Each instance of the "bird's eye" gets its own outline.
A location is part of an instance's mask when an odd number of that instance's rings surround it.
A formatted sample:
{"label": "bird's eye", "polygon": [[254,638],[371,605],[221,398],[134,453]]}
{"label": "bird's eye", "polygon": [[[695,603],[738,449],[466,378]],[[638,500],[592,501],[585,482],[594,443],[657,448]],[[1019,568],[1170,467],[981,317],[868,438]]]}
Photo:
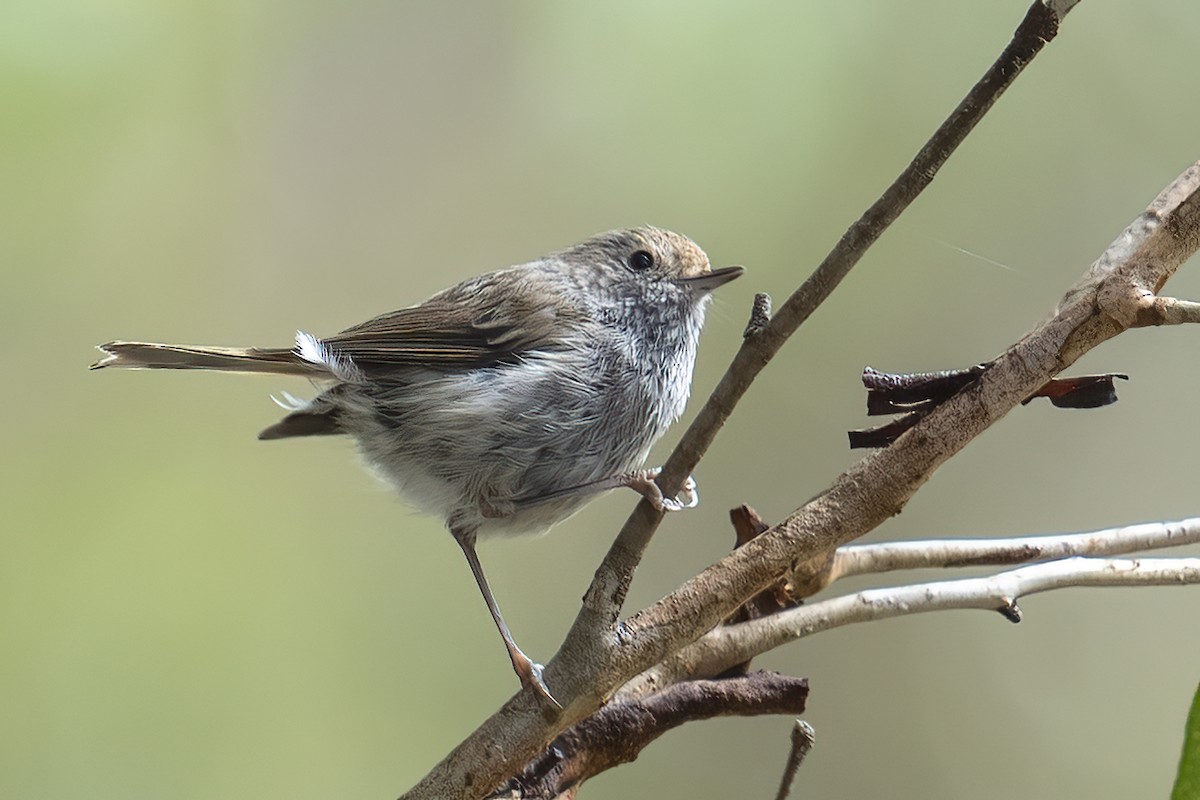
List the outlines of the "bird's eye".
{"label": "bird's eye", "polygon": [[636,271],[644,271],[649,269],[654,266],[654,258],[652,254],[645,250],[638,250],[631,255],[628,262],[630,267]]}

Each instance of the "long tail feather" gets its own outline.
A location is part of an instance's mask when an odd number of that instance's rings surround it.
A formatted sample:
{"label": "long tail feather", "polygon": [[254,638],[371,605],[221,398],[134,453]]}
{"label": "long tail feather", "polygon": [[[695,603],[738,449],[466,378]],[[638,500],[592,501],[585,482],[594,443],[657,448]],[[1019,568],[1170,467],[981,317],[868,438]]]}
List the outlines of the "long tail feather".
{"label": "long tail feather", "polygon": [[95,369],[110,367],[141,369],[193,369],[292,375],[315,377],[331,377],[331,370],[327,365],[306,360],[290,349],[226,348],[115,341],[97,346],[106,355],[89,367]]}

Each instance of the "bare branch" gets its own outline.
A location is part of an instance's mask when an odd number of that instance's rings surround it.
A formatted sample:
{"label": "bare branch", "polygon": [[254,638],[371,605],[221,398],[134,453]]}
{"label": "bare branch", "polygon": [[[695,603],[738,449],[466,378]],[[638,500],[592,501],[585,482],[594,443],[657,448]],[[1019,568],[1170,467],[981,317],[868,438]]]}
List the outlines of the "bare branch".
{"label": "bare branch", "polygon": [[797,719],[794,724],[791,736],[791,746],[788,759],[775,800],[787,800],[797,772],[803,761],[811,750],[815,743],[815,732],[812,726],[803,720]]}
{"label": "bare branch", "polygon": [[583,782],[606,770],[634,760],[647,745],[671,729],[688,722],[724,716],[748,716],[803,713],[808,690],[807,680],[759,670],[742,676],[720,680],[703,680],[678,683],[643,699],[611,703],[558,736],[542,754],[528,765],[522,773],[497,790],[492,797],[548,800],[573,796]]}
{"label": "bare branch", "polygon": [[1147,299],[1144,319],[1149,321],[1144,322],[1140,318],[1138,325],[1164,325],[1196,323],[1200,322],[1200,303],[1181,300],[1171,297],[1152,297]]}
{"label": "bare branch", "polygon": [[[859,536],[896,513],[941,464],[1086,351],[1136,323],[1147,286],[1157,291],[1200,242],[1200,164],[1179,177],[1112,245],[1062,301],[1056,314],[996,359],[978,381],[941,405],[885,450],[872,454],[838,477],[830,488],[771,529],[619,626],[613,627],[632,575],[658,518],[647,503],[639,504],[598,571],[565,644],[546,667],[546,678],[565,707],[560,713],[543,707],[527,692],[514,697],[430,772],[406,798],[465,798],[484,796],[568,725],[592,713],[617,687],[700,637],[752,595],[789,572],[797,563],[814,559]],[[673,495],[752,380],[817,304],[828,295],[869,245],[924,186],[1004,87],[1057,31],[1058,18],[1039,0],[1030,11],[1005,55],[918,156],[914,165],[845,235],[825,261],[759,334],[747,339],[730,369],[664,469],[664,492]],[[761,620],[728,629],[735,630],[769,621]]]}
{"label": "bare branch", "polygon": [[[767,324],[745,339],[733,361],[663,467],[658,479],[665,496],[675,496],[752,382],[794,332],[831,293],[898,216],[926,188],[959,145],[1042,48],[1057,36],[1059,23],[1075,3],[1064,0],[1049,2],[1035,0],[1005,49],[885,192],[846,232],[809,278],[795,291]],[[564,646],[565,651],[597,640],[598,632],[611,627],[617,620],[635,570],[663,515],[642,501],[629,517],[596,573]]]}
{"label": "bare branch", "polygon": [[1123,330],[1117,319],[1101,310],[1098,295],[1108,293],[1111,304],[1122,296],[1134,304],[1140,301],[1130,293],[1111,289],[1109,281],[1125,286],[1140,282],[1160,286],[1200,244],[1200,164],[1194,164],[1164,191],[1139,218],[1124,231],[1067,296],[1056,314],[992,362],[988,370],[974,383],[938,407],[887,449],[871,454],[838,477],[830,488],[766,533],[754,539],[627,622],[623,630],[627,639],[620,656],[647,665],[661,660],[702,627],[707,630],[743,600],[797,565],[862,535],[896,513],[940,465],[1080,355]]}
{"label": "bare branch", "polygon": [[764,292],[755,293],[751,313],[747,325],[743,332],[743,338],[750,338],[761,334],[770,321],[772,310],[772,301],[770,295]]}
{"label": "bare branch", "polygon": [[1020,620],[1017,600],[1025,595],[1071,587],[1174,586],[1200,583],[1200,558],[1120,560],[1077,557],[1023,567],[989,577],[937,582],[870,590],[790,609],[768,617],[716,629],[622,687],[619,697],[637,696],[686,678],[720,673],[728,664],[735,664],[775,648],[787,642],[846,625],[920,613],[956,609],[981,609],[1000,612],[1013,621]]}
{"label": "bare branch", "polygon": [[[831,487],[764,534],[751,541],[613,631],[583,628],[583,638],[570,639],[548,665],[546,675],[567,707],[560,715],[549,714],[525,693],[513,698],[445,760],[408,797],[459,797],[486,794],[564,726],[590,713],[617,687],[702,636],[747,599],[803,562],[811,561],[870,530],[897,512],[938,467],[1083,353],[1136,323],[1144,298],[1137,286],[1160,286],[1200,244],[1200,162],[1181,175],[1117,238],[1061,303],[1056,314],[995,359],[977,381],[947,400],[886,449],[869,455],[837,478]],[[774,617],[722,630],[719,635],[761,624],[773,624]]]}
{"label": "bare branch", "polygon": [[1189,518],[1174,522],[1148,523],[1076,534],[990,539],[948,539],[845,546],[836,550],[825,584],[847,577],[911,569],[1011,564],[1060,559],[1075,556],[1110,556],[1179,546],[1200,542],[1200,518]]}

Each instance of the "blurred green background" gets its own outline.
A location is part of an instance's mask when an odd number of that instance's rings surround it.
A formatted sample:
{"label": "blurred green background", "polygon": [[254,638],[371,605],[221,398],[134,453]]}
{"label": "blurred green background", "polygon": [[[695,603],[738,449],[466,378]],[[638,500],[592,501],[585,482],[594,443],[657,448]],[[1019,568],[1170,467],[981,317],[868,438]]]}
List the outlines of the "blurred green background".
{"label": "blurred green background", "polygon": [[[308,387],[282,379],[178,373],[88,373],[93,344],[117,337],[215,344],[287,344],[296,328],[327,334],[473,274],[530,258],[607,228],[650,222],[694,236],[717,264],[744,263],[748,276],[720,293],[702,349],[694,393],[705,397],[736,347],[755,290],[783,299],[899,170],[1009,39],[1026,2],[530,3],[7,1],[0,30],[0,259],[3,271],[3,558],[0,562],[0,798],[383,798],[404,790],[517,687],[458,549],[437,521],[415,514],[361,471],[348,441],[255,442],[254,434],[279,416],[269,393]],[[1199,152],[1194,53],[1200,5],[1186,0],[1136,4],[1089,0],[906,215],[760,378],[698,471],[702,508],[671,517],[656,539],[630,599],[640,608],[729,550],[727,508],[746,501],[777,521],[860,456],[847,450],[844,430],[864,425],[860,367],[913,370],[965,365],[993,356],[1042,318],[1097,254]],[[963,611],[828,632],[760,659],[759,665],[810,676],[817,748],[801,772],[797,796],[859,798],[1153,797],[1167,793],[1200,663],[1196,588],[1059,592],[1026,599],[1024,624]],[[1117,406],[1086,413],[1022,407],[951,462],[872,540],[1068,531],[1197,514],[1197,330],[1135,331],[1091,353],[1074,371],[1128,371]],[[584,789],[588,797],[772,797],[787,749],[790,719],[764,718],[689,725]],[[635,499],[617,492],[542,538],[483,543],[482,557],[519,642],[542,660],[553,655],[598,560]],[[1200,269],[1189,265],[1169,289],[1200,298]]]}

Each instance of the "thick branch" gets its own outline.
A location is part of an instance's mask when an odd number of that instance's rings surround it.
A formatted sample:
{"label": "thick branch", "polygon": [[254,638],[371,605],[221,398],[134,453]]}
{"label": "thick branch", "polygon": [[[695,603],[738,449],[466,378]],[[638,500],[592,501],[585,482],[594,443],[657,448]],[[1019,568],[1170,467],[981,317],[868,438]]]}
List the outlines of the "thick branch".
{"label": "thick branch", "polygon": [[647,745],[668,731],[684,723],[724,716],[748,716],[802,713],[808,692],[807,680],[759,670],[744,676],[718,680],[702,680],[679,683],[641,699],[611,703],[558,736],[542,756],[493,795],[498,798],[556,798],[572,795],[584,781],[606,770],[634,760]]}

